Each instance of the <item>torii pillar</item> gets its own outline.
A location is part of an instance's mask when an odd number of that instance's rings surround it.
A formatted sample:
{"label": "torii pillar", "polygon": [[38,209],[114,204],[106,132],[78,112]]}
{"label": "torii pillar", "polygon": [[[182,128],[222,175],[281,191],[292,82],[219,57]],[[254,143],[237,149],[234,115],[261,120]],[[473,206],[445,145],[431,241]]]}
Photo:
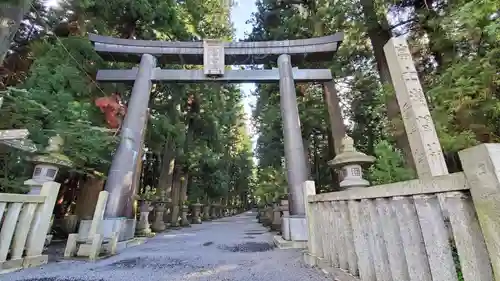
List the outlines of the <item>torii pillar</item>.
{"label": "torii pillar", "polygon": [[129,201],[133,200],[133,185],[134,175],[136,171],[136,165],[139,160],[142,138],[142,132],[145,128],[147,112],[152,84],[151,80],[156,64],[156,58],[149,54],[144,54],[141,59],[136,79],[134,84],[121,131],[119,146],[113,158],[111,166],[105,186],[105,190],[109,192],[109,197],[104,214],[105,218],[126,218],[129,212],[126,208],[132,206]]}

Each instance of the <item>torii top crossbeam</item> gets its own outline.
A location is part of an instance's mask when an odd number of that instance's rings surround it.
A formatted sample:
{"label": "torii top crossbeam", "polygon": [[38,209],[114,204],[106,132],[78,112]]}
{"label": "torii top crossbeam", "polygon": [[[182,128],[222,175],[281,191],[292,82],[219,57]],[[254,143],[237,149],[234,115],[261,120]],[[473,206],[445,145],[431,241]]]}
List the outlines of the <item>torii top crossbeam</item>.
{"label": "torii top crossbeam", "polygon": [[[327,61],[331,59],[338,48],[343,38],[343,32],[327,36],[307,39],[275,41],[245,42],[222,42],[224,49],[224,59],[226,65],[264,64],[270,62],[276,62],[279,55],[286,54],[290,55],[293,63]],[[89,39],[94,45],[96,50],[103,58],[111,60],[133,62],[139,62],[142,55],[146,53],[155,56],[160,63],[171,64],[187,64],[200,65],[204,63],[204,42],[200,41],[186,42],[158,41],[125,39],[90,34]]]}

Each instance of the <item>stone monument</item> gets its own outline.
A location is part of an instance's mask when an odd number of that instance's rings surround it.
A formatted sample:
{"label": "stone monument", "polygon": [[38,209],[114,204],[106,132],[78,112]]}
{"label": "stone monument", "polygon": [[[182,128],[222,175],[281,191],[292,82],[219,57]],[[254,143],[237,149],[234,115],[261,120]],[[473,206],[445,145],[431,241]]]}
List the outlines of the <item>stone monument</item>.
{"label": "stone monument", "polygon": [[389,40],[384,49],[396,95],[415,164],[419,179],[448,174],[448,172],[441,147],[429,109],[412,58],[409,48],[404,37],[397,37]]}

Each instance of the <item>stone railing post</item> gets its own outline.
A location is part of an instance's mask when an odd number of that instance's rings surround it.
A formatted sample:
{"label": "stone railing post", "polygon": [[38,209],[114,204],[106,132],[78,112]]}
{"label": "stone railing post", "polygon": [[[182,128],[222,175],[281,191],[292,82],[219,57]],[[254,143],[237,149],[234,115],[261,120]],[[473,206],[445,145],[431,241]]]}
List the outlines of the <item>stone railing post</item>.
{"label": "stone railing post", "polygon": [[500,280],[500,175],[498,172],[500,169],[500,144],[482,144],[477,146],[466,149],[459,152],[460,158],[466,178],[469,184],[471,195],[484,238],[493,270],[494,280]]}
{"label": "stone railing post", "polygon": [[308,197],[316,194],[315,185],[314,181],[305,181],[303,187],[304,201],[305,207],[307,228],[308,230],[307,251],[304,252],[304,259],[307,264],[312,266],[316,264],[316,259],[321,249],[318,249],[318,245],[317,243],[318,239],[316,231],[316,223],[314,215],[313,204],[309,204]]}
{"label": "stone railing post", "polygon": [[87,239],[87,241],[91,242],[93,238],[96,234],[100,234],[101,227],[102,221],[104,217],[104,213],[107,202],[109,195],[110,194],[106,191],[101,191],[99,194],[94,213],[89,232]]}
{"label": "stone railing post", "polygon": [[42,256],[42,253],[45,242],[46,234],[49,229],[53,211],[59,190],[61,184],[54,182],[48,182],[43,184],[43,185],[39,194],[46,197],[44,204],[40,205],[35,212],[34,218],[32,222],[32,226],[27,239],[25,263],[31,264],[32,263],[37,263],[36,261],[41,259],[46,261],[47,256]]}

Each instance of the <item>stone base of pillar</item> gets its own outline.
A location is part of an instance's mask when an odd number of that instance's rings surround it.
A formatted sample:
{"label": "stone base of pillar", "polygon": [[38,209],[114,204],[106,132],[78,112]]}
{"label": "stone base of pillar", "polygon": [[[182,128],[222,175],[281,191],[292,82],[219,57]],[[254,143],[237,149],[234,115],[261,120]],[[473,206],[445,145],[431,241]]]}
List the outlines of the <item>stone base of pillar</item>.
{"label": "stone base of pillar", "polygon": [[[99,233],[103,233],[104,239],[111,238],[114,232],[119,232],[118,241],[124,241],[129,240],[134,238],[136,223],[136,219],[120,218],[105,218],[101,223]],[[90,230],[92,220],[80,220],[80,226],[78,232],[78,239],[86,239]]]}
{"label": "stone base of pillar", "polygon": [[308,231],[307,222],[305,216],[289,216],[290,239],[290,240],[295,241],[308,241]]}
{"label": "stone base of pillar", "polygon": [[288,241],[283,239],[282,236],[277,235],[273,237],[273,241],[276,246],[280,249],[306,249],[307,247],[307,241],[296,241],[290,240]]}
{"label": "stone base of pillar", "polygon": [[292,248],[303,249],[307,247],[308,233],[306,218],[303,216],[282,216],[282,222],[281,226],[282,236],[274,236],[274,242],[278,248],[283,249],[288,249]]}

